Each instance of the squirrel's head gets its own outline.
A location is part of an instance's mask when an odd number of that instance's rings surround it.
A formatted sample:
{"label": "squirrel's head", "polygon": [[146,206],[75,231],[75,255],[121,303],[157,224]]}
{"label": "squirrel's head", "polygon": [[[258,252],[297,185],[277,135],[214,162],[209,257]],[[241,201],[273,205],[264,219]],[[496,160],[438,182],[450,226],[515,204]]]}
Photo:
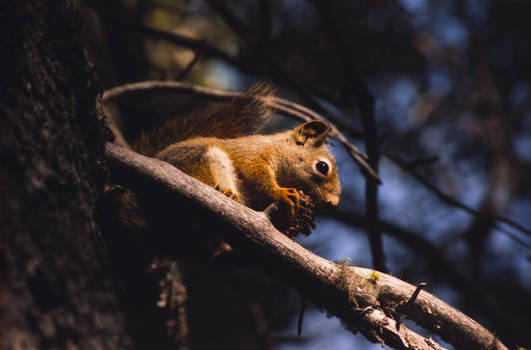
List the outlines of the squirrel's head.
{"label": "squirrel's head", "polygon": [[312,200],[317,208],[330,207],[336,207],[339,202],[341,192],[341,188],[335,159],[326,144],[326,138],[331,129],[325,121],[315,120],[300,125],[290,132],[292,147],[295,158],[290,160],[286,165],[287,168],[282,172],[283,176],[278,180],[280,184],[284,183],[288,186],[294,187],[303,190]]}

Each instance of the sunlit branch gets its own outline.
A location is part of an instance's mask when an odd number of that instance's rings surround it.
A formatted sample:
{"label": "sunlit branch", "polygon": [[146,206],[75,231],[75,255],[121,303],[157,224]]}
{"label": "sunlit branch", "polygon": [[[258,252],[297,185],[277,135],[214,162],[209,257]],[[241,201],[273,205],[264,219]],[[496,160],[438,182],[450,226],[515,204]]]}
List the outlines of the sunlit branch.
{"label": "sunlit branch", "polygon": [[[217,232],[239,252],[253,257],[259,268],[293,286],[314,303],[340,318],[351,330],[360,332],[371,341],[378,341],[395,348],[442,349],[437,343],[410,330],[403,325],[397,326],[397,321],[387,315],[401,315],[416,322],[428,330],[439,335],[446,341],[458,348],[469,349],[507,349],[496,337],[470,318],[425,291],[420,292],[414,302],[407,307],[407,314],[400,313],[415,291],[415,287],[394,277],[368,269],[333,263],[312,253],[275,229],[266,216],[230,199],[214,189],[183,173],[166,162],[143,156],[113,144],[106,144],[106,152],[113,178],[137,193],[162,189],[175,200],[178,208],[184,203],[198,212],[203,222],[209,222],[208,231],[212,226],[219,228]],[[152,205],[164,205],[155,201]],[[174,234],[167,239],[175,240]],[[156,239],[150,236],[144,239]],[[159,236],[158,241],[165,239]]]}
{"label": "sunlit branch", "polygon": [[[394,224],[384,220],[379,220],[379,226],[384,234],[395,238],[417,255],[429,263],[435,270],[444,275],[447,282],[473,305],[482,310],[492,318],[501,324],[513,323],[521,334],[527,334],[527,329],[518,325],[525,325],[525,320],[514,321],[515,316],[507,317],[502,305],[497,302],[498,298],[491,292],[487,286],[479,282],[469,274],[456,267],[454,262],[449,261],[442,250],[420,234],[407,229],[402,228]],[[367,229],[370,221],[364,216],[351,211],[346,211],[339,209],[326,214],[334,219],[356,228]]]}

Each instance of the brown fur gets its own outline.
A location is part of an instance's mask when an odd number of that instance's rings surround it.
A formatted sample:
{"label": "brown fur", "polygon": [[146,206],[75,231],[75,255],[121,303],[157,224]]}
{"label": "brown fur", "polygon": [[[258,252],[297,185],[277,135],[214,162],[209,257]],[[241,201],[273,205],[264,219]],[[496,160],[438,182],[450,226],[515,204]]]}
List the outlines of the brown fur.
{"label": "brown fur", "polygon": [[274,90],[266,84],[257,84],[251,88],[243,95],[226,102],[211,103],[203,110],[195,112],[185,117],[175,118],[170,118],[163,123],[146,132],[143,132],[133,148],[138,152],[145,155],[153,156],[171,144],[197,137],[235,138],[260,133],[271,119],[272,111],[267,97],[274,96]]}
{"label": "brown fur", "polygon": [[[223,139],[212,137],[200,137],[173,144],[157,154],[157,157],[170,163],[192,176],[221,191],[228,191],[238,196],[244,204],[256,210],[263,210],[274,201],[283,201],[294,209],[299,206],[297,190],[301,190],[308,194],[317,207],[338,205],[341,188],[334,158],[324,142],[329,130],[327,123],[315,121],[303,124],[295,129],[271,135],[254,135],[229,139]],[[210,167],[222,162],[207,159],[208,150],[214,148],[224,152],[230,160],[230,168],[234,170],[224,172],[212,171]],[[330,168],[327,175],[320,174],[315,166],[318,161],[326,161]],[[221,184],[234,183],[234,188],[226,188]]]}

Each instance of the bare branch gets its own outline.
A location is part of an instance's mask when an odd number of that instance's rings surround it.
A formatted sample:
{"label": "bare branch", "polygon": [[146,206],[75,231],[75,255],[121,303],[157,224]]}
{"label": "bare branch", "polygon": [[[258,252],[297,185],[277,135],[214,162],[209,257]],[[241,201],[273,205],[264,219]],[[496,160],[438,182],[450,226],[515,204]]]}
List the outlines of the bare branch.
{"label": "bare branch", "polygon": [[258,0],[258,4],[260,12],[260,17],[259,15],[260,21],[260,43],[264,46],[270,46],[271,35],[272,29],[272,14],[271,7],[268,0]]}
{"label": "bare branch", "polygon": [[233,32],[241,38],[245,40],[249,34],[249,29],[245,22],[244,22],[234,14],[230,10],[226,3],[226,2],[214,0],[203,0],[206,4],[212,8],[225,22]]}
{"label": "bare branch", "polygon": [[204,40],[159,30],[144,26],[140,26],[136,27],[132,27],[132,29],[143,33],[152,38],[171,42],[177,45],[187,47],[199,51],[208,56],[214,57],[236,66],[242,65],[238,60],[238,59],[209,44]]}
{"label": "bare branch", "polygon": [[201,56],[201,52],[200,50],[196,50],[193,58],[187,66],[176,76],[174,80],[179,81],[185,78],[190,72],[199,60]]}
{"label": "bare branch", "polygon": [[427,283],[423,282],[422,282],[418,284],[417,287],[414,292],[410,299],[406,302],[405,306],[408,308],[412,305],[422,289],[423,288],[427,286]]}
{"label": "bare branch", "polygon": [[[513,220],[502,216],[495,216],[493,217],[485,215],[479,211],[470,207],[446,194],[434,185],[430,183],[427,179],[418,172],[415,166],[407,162],[390,150],[385,149],[381,152],[403,170],[409,173],[422,184],[437,196],[441,200],[447,204],[461,209],[470,214],[483,220],[492,220],[504,223],[511,227],[516,229],[528,235],[531,235],[531,230],[524,227]],[[519,241],[526,246],[527,243]],[[500,229],[499,225],[497,228]]]}
{"label": "bare branch", "polygon": [[[216,100],[226,100],[243,95],[238,92],[231,92],[192,85],[188,85],[178,82],[148,81],[128,84],[107,90],[103,95],[102,102],[110,102],[123,96],[136,94],[144,96],[155,95],[170,92],[176,92],[194,95],[204,96]],[[319,119],[320,120],[326,120],[323,117],[307,108],[292,102],[276,97],[268,97],[266,99],[271,108],[284,115],[304,121]],[[344,147],[359,166],[380,182],[378,176],[366,161],[367,157],[352,144],[347,139],[334,125],[331,125],[332,134]]]}
{"label": "bare branch", "polygon": [[[203,221],[214,222],[219,229],[219,234],[239,252],[255,258],[257,266],[275,277],[281,278],[315,303],[340,318],[349,329],[359,331],[371,341],[381,341],[397,349],[415,348],[420,349],[443,349],[432,340],[423,337],[403,326],[398,331],[395,321],[386,314],[392,314],[397,307],[407,302],[415,290],[414,286],[388,275],[368,269],[333,263],[312,253],[276,230],[263,213],[257,212],[229,199],[220,193],[183,173],[169,164],[159,160],[146,157],[112,144],[106,144],[106,155],[110,164],[113,178],[121,180],[122,184],[137,192],[150,191],[152,187],[164,188],[178,202],[196,208]],[[412,305],[408,317],[427,329],[437,334],[457,348],[468,349],[507,349],[496,337],[470,318],[422,290]]]}
{"label": "bare branch", "polygon": [[[442,250],[434,245],[422,235],[397,226],[385,220],[380,220],[379,224],[382,232],[397,239],[426,261],[436,272],[444,274],[447,282],[457,291],[466,298],[471,305],[487,314],[491,319],[496,320],[496,325],[512,324],[512,328],[516,330],[521,334],[528,334],[525,320],[515,315],[508,317],[503,305],[498,302],[499,298],[490,290],[489,286],[479,281],[470,274],[459,268],[447,258]],[[353,212],[337,209],[329,214],[330,217],[352,226],[366,229],[369,224],[367,217]]]}

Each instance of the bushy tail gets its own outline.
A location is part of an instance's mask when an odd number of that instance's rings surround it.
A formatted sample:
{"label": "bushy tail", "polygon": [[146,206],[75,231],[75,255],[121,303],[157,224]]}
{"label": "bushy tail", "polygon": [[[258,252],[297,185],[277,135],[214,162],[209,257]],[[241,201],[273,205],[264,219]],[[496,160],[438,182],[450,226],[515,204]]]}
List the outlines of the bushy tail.
{"label": "bushy tail", "polygon": [[270,97],[274,96],[274,89],[265,84],[258,84],[249,89],[245,93],[226,102],[218,102],[210,103],[206,108],[193,112],[189,115],[169,119],[150,130],[143,132],[133,147],[138,152],[150,156],[154,155],[165,148],[174,143],[197,137],[234,138],[259,133],[268,123],[273,113],[270,102]]}

